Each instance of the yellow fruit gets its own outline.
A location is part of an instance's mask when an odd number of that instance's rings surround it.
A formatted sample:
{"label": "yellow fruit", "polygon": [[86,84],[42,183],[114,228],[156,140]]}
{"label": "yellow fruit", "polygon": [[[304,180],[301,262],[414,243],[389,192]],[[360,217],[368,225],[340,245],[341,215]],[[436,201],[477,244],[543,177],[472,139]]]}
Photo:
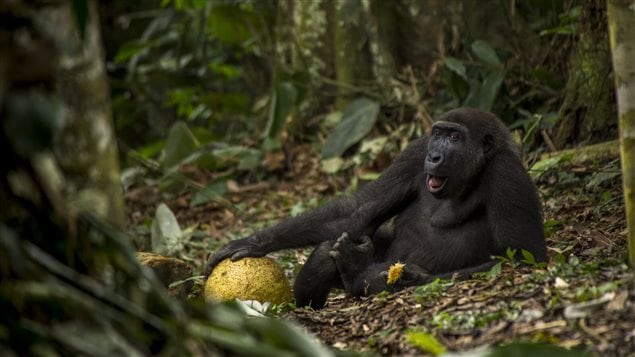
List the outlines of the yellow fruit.
{"label": "yellow fruit", "polygon": [[403,272],[403,269],[406,265],[400,262],[396,262],[396,263],[390,266],[389,269],[387,279],[387,285],[391,285],[395,283],[400,279]]}
{"label": "yellow fruit", "polygon": [[262,302],[270,302],[277,304],[291,301],[291,288],[288,280],[280,266],[272,258],[246,258],[233,262],[229,259],[222,260],[214,269],[206,282],[204,295],[207,300],[231,300],[235,298],[243,300],[256,300]]}

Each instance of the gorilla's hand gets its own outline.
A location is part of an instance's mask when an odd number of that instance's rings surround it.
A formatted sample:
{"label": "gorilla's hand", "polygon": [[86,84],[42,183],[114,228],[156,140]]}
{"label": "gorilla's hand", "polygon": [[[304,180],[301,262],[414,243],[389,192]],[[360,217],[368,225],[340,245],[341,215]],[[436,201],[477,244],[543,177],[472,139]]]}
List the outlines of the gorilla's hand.
{"label": "gorilla's hand", "polygon": [[[398,280],[391,285],[397,288],[403,288],[411,286],[423,285],[428,283],[428,282],[432,281],[432,276],[424,269],[416,265],[412,264],[405,264],[401,275]],[[387,270],[380,272],[380,277],[385,280],[387,280],[389,271]]]}
{"label": "gorilla's hand", "polygon": [[215,266],[223,260],[229,258],[234,261],[247,257],[261,257],[267,254],[268,252],[262,249],[259,239],[255,236],[251,236],[246,238],[231,241],[226,245],[209,256],[206,266],[205,275],[207,278]]}

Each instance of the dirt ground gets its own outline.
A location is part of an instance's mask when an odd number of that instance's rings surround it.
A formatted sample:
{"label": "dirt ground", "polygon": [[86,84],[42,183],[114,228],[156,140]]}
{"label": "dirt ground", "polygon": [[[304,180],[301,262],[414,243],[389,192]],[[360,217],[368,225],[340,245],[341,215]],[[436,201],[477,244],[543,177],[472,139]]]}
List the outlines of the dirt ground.
{"label": "dirt ground", "polygon": [[[332,292],[325,309],[318,311],[296,308],[286,310],[281,317],[294,321],[315,335],[323,342],[336,348],[369,351],[383,355],[427,355],[408,337],[417,332],[425,332],[433,336],[450,351],[463,351],[515,341],[545,342],[602,356],[635,356],[635,284],[633,272],[626,265],[626,229],[620,177],[614,173],[620,168],[614,161],[562,167],[551,173],[544,174],[537,182],[544,205],[547,239],[551,260],[547,266],[528,266],[509,261],[503,262],[501,272],[465,281],[439,281],[425,287],[411,288],[395,294],[383,294],[361,299],[350,298],[338,291]],[[182,227],[192,227],[195,233],[188,244],[187,259],[200,274],[207,253],[232,238],[238,238],[285,217],[315,206],[348,187],[348,179],[318,173],[316,159],[305,156],[298,159],[291,172],[266,181],[247,183],[229,182],[227,200],[191,207],[192,189],[166,194],[160,192],[154,183],[132,188],[126,195],[131,230],[141,236],[158,203],[165,202],[174,211]],[[306,257],[306,251],[275,254],[291,278]],[[191,180],[203,182],[213,179],[212,175],[185,168],[184,174]],[[141,239],[137,243],[142,251],[147,242]]]}

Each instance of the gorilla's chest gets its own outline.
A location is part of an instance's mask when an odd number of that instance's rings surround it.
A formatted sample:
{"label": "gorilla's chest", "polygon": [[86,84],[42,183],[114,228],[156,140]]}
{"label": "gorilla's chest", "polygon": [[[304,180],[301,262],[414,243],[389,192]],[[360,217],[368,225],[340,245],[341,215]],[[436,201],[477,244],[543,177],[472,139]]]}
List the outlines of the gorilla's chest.
{"label": "gorilla's chest", "polygon": [[[447,201],[434,199],[431,195],[420,197],[403,211],[397,218],[395,222],[395,238],[388,255],[394,257],[415,262],[432,271],[442,271],[461,267],[464,263],[473,261],[479,256],[489,257],[488,253],[491,249],[491,236],[484,209],[481,205],[476,205],[466,211],[461,211],[461,207],[454,207]],[[445,225],[436,225],[432,223],[433,219],[445,215]]]}

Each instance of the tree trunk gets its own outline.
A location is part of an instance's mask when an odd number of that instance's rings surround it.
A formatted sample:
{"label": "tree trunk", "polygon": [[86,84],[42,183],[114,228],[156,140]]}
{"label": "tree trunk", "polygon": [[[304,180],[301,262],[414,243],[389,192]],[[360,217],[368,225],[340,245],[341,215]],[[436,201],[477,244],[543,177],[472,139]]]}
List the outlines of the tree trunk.
{"label": "tree trunk", "polygon": [[560,120],[554,132],[553,141],[556,147],[560,149],[570,142],[593,142],[611,137],[616,132],[615,109],[612,96],[613,89],[611,82],[610,50],[606,25],[606,9],[604,0],[585,1],[579,21],[579,35],[577,47],[571,54],[569,69],[569,78],[566,86],[564,102],[560,110]]}
{"label": "tree trunk", "polygon": [[338,97],[337,104],[340,108],[350,99],[350,95],[358,92],[357,87],[362,87],[373,84],[373,60],[370,45],[370,40],[366,22],[369,13],[361,0],[343,0],[335,2],[335,20],[332,25],[334,26],[334,46],[336,79],[338,83]]}
{"label": "tree trunk", "polygon": [[635,0],[608,0],[608,13],[610,40],[613,57],[613,66],[615,74],[615,83],[617,94],[619,120],[624,192],[628,230],[629,260],[631,266],[635,266],[635,70],[633,66],[635,62]]}
{"label": "tree trunk", "polygon": [[88,17],[83,40],[76,24],[76,19],[71,6],[72,2],[63,2],[45,11],[44,16],[49,23],[54,24],[59,37],[64,41],[65,46],[59,63],[57,88],[64,104],[64,125],[54,148],[56,156],[67,180],[67,193],[69,201],[77,211],[89,210],[97,213],[122,227],[124,223],[124,209],[116,141],[113,128],[110,101],[104,64],[96,3],[91,1],[89,5]]}

